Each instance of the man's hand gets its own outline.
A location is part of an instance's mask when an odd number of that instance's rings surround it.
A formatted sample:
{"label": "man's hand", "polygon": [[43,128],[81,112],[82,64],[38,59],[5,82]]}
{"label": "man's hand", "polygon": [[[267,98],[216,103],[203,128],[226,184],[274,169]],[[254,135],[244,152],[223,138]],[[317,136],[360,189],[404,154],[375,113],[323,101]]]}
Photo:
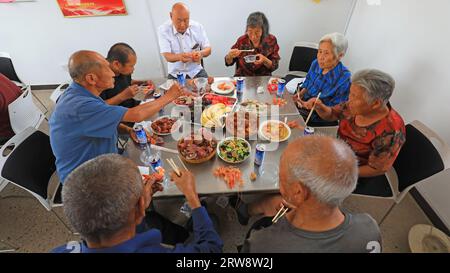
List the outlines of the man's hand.
{"label": "man's hand", "polygon": [[193,58],[192,53],[181,53],[180,56],[180,61],[184,63],[192,62],[193,60]]}
{"label": "man's hand", "polygon": [[174,83],[170,88],[165,95],[165,96],[169,96],[170,100],[172,101],[179,97],[184,95],[184,91],[183,90],[178,83]]}
{"label": "man's hand", "polygon": [[170,173],[171,181],[172,181],[176,184],[177,188],[185,195],[186,199],[188,202],[190,207],[193,209],[197,208],[201,206],[196,189],[195,178],[194,176],[191,172],[184,170],[181,171],[181,175],[180,177],[174,172]]}
{"label": "man's hand", "polygon": [[131,85],[122,92],[124,99],[130,99],[134,97],[139,91],[139,89],[138,85]]}
{"label": "man's hand", "polygon": [[193,52],[192,53],[192,61],[197,63],[201,63],[202,55],[200,51],[195,51]]}
{"label": "man's hand", "polygon": [[158,180],[153,174],[149,175],[145,175],[143,179],[144,186],[144,190],[145,206],[146,208],[150,205],[152,197],[155,193],[159,191],[163,191],[163,185],[161,184],[162,180]]}

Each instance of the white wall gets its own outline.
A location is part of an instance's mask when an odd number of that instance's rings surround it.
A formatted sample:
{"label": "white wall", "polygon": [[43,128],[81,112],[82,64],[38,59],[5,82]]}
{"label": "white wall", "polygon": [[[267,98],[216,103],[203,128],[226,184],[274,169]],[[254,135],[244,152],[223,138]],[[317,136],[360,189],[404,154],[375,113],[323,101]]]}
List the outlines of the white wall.
{"label": "white wall", "polygon": [[133,46],[139,57],[135,74],[136,78],[148,77],[152,75],[162,76],[162,69],[156,44],[152,31],[151,21],[145,0],[125,1],[129,15],[125,16],[118,16],[75,18],[64,18],[56,2],[52,0],[42,0],[26,3],[0,4],[0,51],[9,52],[12,56],[16,70],[23,81],[34,85],[41,84],[53,84],[62,82],[69,78],[67,72],[60,67],[66,63],[71,53],[81,49],[91,49],[106,55],[110,46],[119,41],[128,43]]}
{"label": "white wall", "polygon": [[[450,100],[450,58],[447,52],[450,47],[450,36],[448,30],[450,23],[450,18],[447,14],[450,10],[450,1],[446,0],[425,1],[421,0],[381,0],[381,6],[368,6],[366,1],[359,0],[349,27],[347,34],[352,49],[347,56],[345,61],[352,71],[367,68],[378,68],[392,74],[398,83],[392,101],[394,106],[407,122],[418,119],[429,126],[450,143],[450,128],[449,124],[450,110],[449,104]],[[431,205],[450,228],[450,177],[448,173],[419,188],[420,191]]]}
{"label": "white wall", "polygon": [[[60,67],[66,63],[70,54],[79,49],[92,49],[105,54],[112,44],[119,41],[127,42],[134,47],[138,55],[138,62],[135,74],[135,78],[150,78],[161,77],[164,72],[157,47],[155,31],[158,26],[168,19],[171,6],[175,1],[157,0],[125,0],[129,15],[125,16],[78,18],[64,18],[55,1],[49,0],[25,3],[0,4],[0,51],[10,52],[19,75],[26,82],[34,85],[59,83],[68,79],[67,72]],[[281,0],[276,2],[272,0],[248,0],[244,1],[234,0],[225,1],[213,0],[184,1],[191,7],[191,18],[204,24],[213,47],[213,55],[205,60],[208,72],[213,75],[232,75],[235,68],[226,68],[222,59],[238,37],[244,33],[246,19],[249,13],[258,10],[265,12],[271,22],[271,32],[278,38],[282,60],[279,69],[274,73],[282,75],[286,73],[293,45],[297,41],[316,41],[325,33],[344,30],[353,0],[324,0],[319,5],[310,0]]]}

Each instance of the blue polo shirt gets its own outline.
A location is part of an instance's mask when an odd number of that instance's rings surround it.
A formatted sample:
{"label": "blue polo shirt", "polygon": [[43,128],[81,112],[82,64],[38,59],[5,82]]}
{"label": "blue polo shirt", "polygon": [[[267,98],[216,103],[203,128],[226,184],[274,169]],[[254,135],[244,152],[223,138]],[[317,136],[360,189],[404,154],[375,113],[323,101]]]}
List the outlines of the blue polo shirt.
{"label": "blue polo shirt", "polygon": [[192,211],[194,238],[193,242],[186,244],[178,244],[172,248],[166,247],[161,245],[162,239],[160,231],[156,229],[152,229],[146,232],[138,234],[133,238],[118,245],[110,248],[94,249],[89,248],[84,242],[72,242],[54,249],[52,253],[218,253],[222,252],[223,242],[215,230],[206,210],[203,206]]}
{"label": "blue polo shirt", "polygon": [[117,146],[118,127],[128,109],[120,106],[112,106],[105,103],[100,97],[96,96],[77,83],[72,83],[65,91],[59,100],[49,121],[51,146],[56,159],[57,172],[62,184],[71,171],[83,163],[100,155],[110,153],[117,153]]}
{"label": "blue polo shirt", "polygon": [[331,107],[348,101],[351,82],[351,73],[340,61],[334,68],[324,75],[323,74],[323,69],[319,66],[317,58],[312,64],[304,82],[302,87],[307,89],[307,92],[304,94],[303,99],[305,101],[318,96],[319,92],[321,92],[321,101],[327,106]]}

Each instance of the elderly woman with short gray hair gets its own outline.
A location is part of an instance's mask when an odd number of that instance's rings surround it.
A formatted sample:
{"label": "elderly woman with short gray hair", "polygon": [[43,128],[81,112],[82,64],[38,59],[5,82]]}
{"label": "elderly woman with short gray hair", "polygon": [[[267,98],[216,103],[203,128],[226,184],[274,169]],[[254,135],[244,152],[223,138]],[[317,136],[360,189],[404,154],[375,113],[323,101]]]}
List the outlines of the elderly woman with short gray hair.
{"label": "elderly woman with short gray hair", "polygon": [[[311,108],[313,100],[320,93],[322,102],[327,106],[331,107],[347,101],[351,82],[351,72],[342,64],[341,60],[346,54],[348,47],[348,42],[344,35],[339,33],[331,33],[322,37],[319,43],[317,58],[312,64],[310,69],[303,84],[303,89],[294,98],[300,110],[300,112],[305,119],[309,112],[302,109]],[[316,122],[321,122],[320,118],[315,112],[312,117],[311,121]]]}
{"label": "elderly woman with short gray hair", "polygon": [[382,175],[388,171],[392,166],[401,148],[405,141],[405,126],[402,117],[390,106],[389,101],[393,93],[395,86],[395,81],[390,75],[381,71],[373,69],[368,69],[357,72],[353,77],[350,92],[349,101],[333,107],[329,107],[324,104],[322,100],[317,100],[316,111],[321,118],[329,121],[336,120],[340,120],[338,132],[339,137],[349,144],[356,154],[359,160],[359,177],[373,177]]}
{"label": "elderly woman with short gray hair", "polygon": [[[279,48],[276,37],[269,33],[269,23],[267,17],[261,12],[255,12],[250,14],[247,20],[246,30],[246,34],[238,38],[237,42],[232,46],[225,58],[225,63],[227,67],[236,64],[235,76],[269,76],[278,68],[280,59],[279,52]],[[251,55],[256,55],[256,58],[253,59]]]}

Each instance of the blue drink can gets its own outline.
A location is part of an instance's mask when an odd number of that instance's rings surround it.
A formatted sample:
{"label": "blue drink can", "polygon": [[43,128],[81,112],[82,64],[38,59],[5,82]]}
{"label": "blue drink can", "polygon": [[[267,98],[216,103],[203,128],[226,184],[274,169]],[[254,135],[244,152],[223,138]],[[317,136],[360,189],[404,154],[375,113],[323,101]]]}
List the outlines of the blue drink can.
{"label": "blue drink can", "polygon": [[179,72],[177,74],[177,79],[179,84],[184,87],[186,82],[185,75],[183,73]]}
{"label": "blue drink can", "polygon": [[157,171],[156,168],[161,167],[161,160],[160,156],[158,152],[155,152],[151,154],[149,159],[150,163],[150,164],[152,168],[155,172]]}
{"label": "blue drink can", "polygon": [[266,148],[264,144],[257,144],[255,150],[256,150],[255,155],[255,165],[261,166],[263,163],[265,156],[265,150]]}
{"label": "blue drink can", "polygon": [[146,148],[147,142],[147,136],[146,132],[144,128],[141,124],[136,124],[133,128],[139,143],[141,149],[143,150]]}
{"label": "blue drink can", "polygon": [[282,97],[284,93],[286,84],[286,81],[283,79],[279,79],[278,82],[278,86],[277,95],[278,97]]}
{"label": "blue drink can", "polygon": [[313,135],[314,135],[315,131],[314,128],[310,127],[305,127],[304,132],[304,136]]}
{"label": "blue drink can", "polygon": [[239,77],[236,82],[236,87],[237,93],[243,93],[244,83],[245,79],[243,77]]}

